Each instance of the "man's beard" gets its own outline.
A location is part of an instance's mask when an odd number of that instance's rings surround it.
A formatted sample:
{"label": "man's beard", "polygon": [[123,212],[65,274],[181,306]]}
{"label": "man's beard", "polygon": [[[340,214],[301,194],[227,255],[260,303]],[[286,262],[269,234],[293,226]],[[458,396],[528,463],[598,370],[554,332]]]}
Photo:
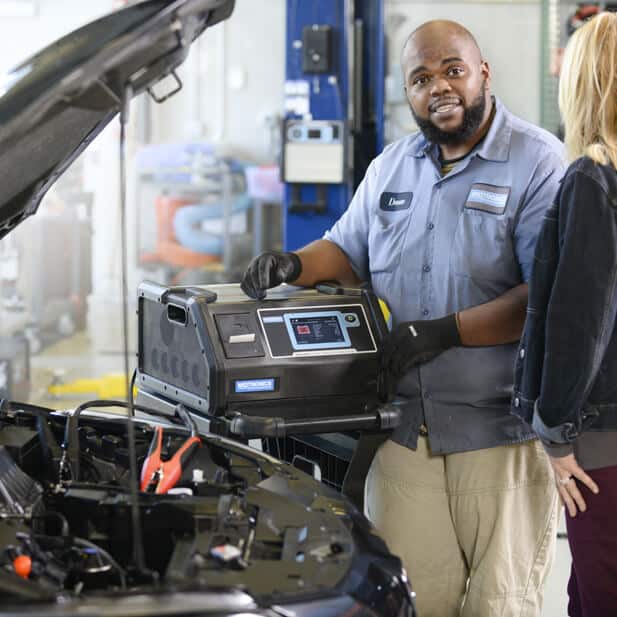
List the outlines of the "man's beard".
{"label": "man's beard", "polygon": [[450,131],[444,131],[434,124],[430,118],[422,118],[417,115],[410,104],[410,109],[416,123],[426,139],[430,142],[435,144],[442,145],[457,146],[467,142],[476,132],[480,127],[485,114],[486,106],[486,81],[484,81],[479,94],[472,102],[469,106],[464,108],[463,119],[459,127]]}

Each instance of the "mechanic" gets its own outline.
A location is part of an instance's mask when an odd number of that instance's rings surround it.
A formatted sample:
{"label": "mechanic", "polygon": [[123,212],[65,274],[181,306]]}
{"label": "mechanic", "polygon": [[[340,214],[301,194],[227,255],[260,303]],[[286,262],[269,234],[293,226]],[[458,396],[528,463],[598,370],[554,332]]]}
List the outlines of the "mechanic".
{"label": "mechanic", "polygon": [[490,71],[472,35],[458,23],[432,20],[414,31],[403,46],[402,63],[407,99],[420,131],[391,144],[372,162],[347,211],[324,237],[293,253],[266,253],[251,261],[241,286],[252,297],[264,297],[266,289],[286,281],[305,286],[332,279],[348,285],[368,280],[379,297],[388,302],[394,325],[383,351],[383,371],[406,402],[403,423],[377,451],[366,481],[366,512],[393,551],[401,556],[417,595],[418,611],[423,617],[540,615],[543,583],[550,567],[557,511],[556,492],[548,459],[530,427],[509,413],[516,345],[525,319],[527,288],[536,236],[564,169],[563,144],[548,133],[512,115],[490,91]]}

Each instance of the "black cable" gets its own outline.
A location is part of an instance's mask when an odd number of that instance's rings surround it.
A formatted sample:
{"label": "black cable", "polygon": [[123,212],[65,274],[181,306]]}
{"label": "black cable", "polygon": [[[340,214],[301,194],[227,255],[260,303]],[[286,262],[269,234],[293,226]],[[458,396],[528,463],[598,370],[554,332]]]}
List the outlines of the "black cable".
{"label": "black cable", "polygon": [[60,536],[64,537],[68,537],[70,534],[70,526],[68,521],[66,517],[62,513],[55,511],[49,511],[41,515],[37,515],[32,517],[32,519],[45,519],[53,516],[60,521],[61,527]]}
{"label": "black cable", "polygon": [[[79,458],[80,451],[78,430],[79,426],[79,419],[82,412],[88,409],[93,408],[119,407],[127,409],[131,414],[130,418],[134,417],[136,411],[140,411],[152,415],[162,417],[169,421],[174,421],[175,416],[171,416],[167,413],[141,405],[133,404],[131,409],[130,402],[112,399],[97,399],[81,403],[69,417],[65,426],[64,447],[68,454],[68,460],[70,465],[79,472]],[[73,475],[73,480],[79,480],[79,473]]]}
{"label": "black cable", "polygon": [[[74,480],[79,480],[80,474],[80,448],[78,431],[79,423],[79,417],[84,410],[91,408],[120,407],[128,410],[127,416],[131,421],[134,416],[135,410],[143,411],[154,415],[165,415],[149,408],[134,404],[131,411],[130,403],[119,400],[113,400],[97,399],[90,401],[84,402],[77,407],[69,417],[65,426],[65,432],[63,448],[66,454],[66,460],[71,472],[71,478]],[[130,449],[130,428],[129,431],[129,456],[132,456]],[[132,421],[128,423],[132,425]]]}
{"label": "black cable", "polygon": [[123,338],[125,376],[128,399],[127,418],[127,428],[130,474],[132,533],[135,564],[139,572],[145,572],[145,563],[141,522],[138,499],[138,480],[135,429],[133,424],[134,410],[129,375],[128,310],[128,272],[127,215],[127,178],[126,149],[126,132],[130,103],[133,93],[131,84],[127,83],[123,89],[120,113],[120,202],[122,273]]}
{"label": "black cable", "polygon": [[73,540],[75,545],[81,548],[87,548],[98,551],[109,563],[116,571],[119,577],[122,589],[126,589],[126,572],[105,549],[85,539],[76,537]]}

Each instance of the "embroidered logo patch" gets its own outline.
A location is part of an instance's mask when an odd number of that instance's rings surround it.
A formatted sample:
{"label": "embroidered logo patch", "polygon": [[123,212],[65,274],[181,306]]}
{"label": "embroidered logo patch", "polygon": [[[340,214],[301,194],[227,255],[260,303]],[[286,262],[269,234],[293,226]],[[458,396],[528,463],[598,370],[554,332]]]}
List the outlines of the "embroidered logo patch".
{"label": "embroidered logo patch", "polygon": [[398,211],[408,209],[411,204],[413,193],[411,192],[396,193],[392,192],[385,192],[381,194],[380,201],[380,209],[386,211]]}
{"label": "embroidered logo patch", "polygon": [[510,187],[502,187],[480,183],[474,183],[469,193],[464,208],[478,210],[494,214],[502,214],[505,210],[510,192]]}

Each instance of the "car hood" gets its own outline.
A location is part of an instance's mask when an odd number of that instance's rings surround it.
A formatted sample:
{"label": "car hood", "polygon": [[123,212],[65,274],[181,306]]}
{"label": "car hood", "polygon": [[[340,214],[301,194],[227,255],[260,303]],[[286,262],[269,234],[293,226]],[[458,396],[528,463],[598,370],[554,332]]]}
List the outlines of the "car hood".
{"label": "car hood", "polygon": [[168,75],[186,58],[191,44],[206,28],[227,18],[232,12],[235,0],[147,0],[119,10],[86,25],[60,39],[0,78],[0,175],[2,182],[0,193],[0,239],[36,211],[43,197],[55,181],[120,110],[128,88],[132,95],[138,94]]}

